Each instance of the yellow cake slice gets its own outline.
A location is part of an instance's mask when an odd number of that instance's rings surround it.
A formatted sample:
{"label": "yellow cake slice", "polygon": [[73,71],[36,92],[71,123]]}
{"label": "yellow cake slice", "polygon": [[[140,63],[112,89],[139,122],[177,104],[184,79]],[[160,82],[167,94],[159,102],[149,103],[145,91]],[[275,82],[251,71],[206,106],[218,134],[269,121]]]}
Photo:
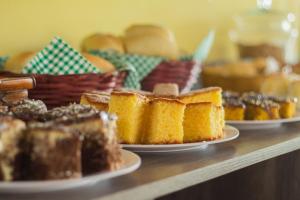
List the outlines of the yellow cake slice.
{"label": "yellow cake slice", "polygon": [[144,131],[143,139],[143,143],[148,144],[164,144],[179,143],[183,143],[183,120],[184,116],[185,104],[175,99],[155,98],[150,101],[147,110],[147,124],[145,124],[146,127]]}
{"label": "yellow cake slice", "polygon": [[107,112],[108,110],[108,103],[110,98],[110,94],[106,92],[94,91],[91,91],[83,93],[80,100],[80,104],[93,106],[95,108],[101,111],[103,111]]}
{"label": "yellow cake slice", "polygon": [[217,111],[216,112],[217,125],[216,130],[217,128],[216,132],[218,133],[218,138],[220,138],[224,137],[224,132],[223,130],[225,126],[225,111],[223,106],[216,106]]}
{"label": "yellow cake slice", "polygon": [[279,104],[279,114],[281,118],[291,118],[295,116],[296,112],[296,110],[297,98],[291,97],[285,97],[271,96],[267,96],[268,99],[278,104]]}
{"label": "yellow cake slice", "polygon": [[195,90],[191,92],[184,94],[181,95],[177,98],[181,101],[186,104],[192,103],[207,102],[211,102],[215,105],[218,106],[222,106],[222,89],[219,87],[210,87],[202,89],[196,90]]}
{"label": "yellow cake slice", "polygon": [[238,94],[229,92],[223,92],[223,105],[225,113],[225,120],[244,120],[245,113],[246,107],[245,105],[240,98]]}
{"label": "yellow cake slice", "polygon": [[117,133],[119,140],[123,143],[132,144],[136,144],[140,143],[141,134],[143,133],[144,121],[144,115],[146,107],[148,100],[143,95],[132,92],[120,92],[114,91],[116,92],[112,92],[109,103],[109,113],[116,114],[117,116]]}
{"label": "yellow cake slice", "polygon": [[279,111],[280,107],[278,103],[277,103],[267,98],[269,97],[251,92],[249,93],[244,93],[242,97],[241,97],[243,102],[246,106],[245,117],[246,120],[266,120],[279,119],[280,117]]}
{"label": "yellow cake slice", "polygon": [[211,102],[202,102],[198,103],[194,103],[188,104],[187,103],[184,115],[184,121],[183,125],[184,129],[184,142],[196,142],[206,140],[211,140],[219,138],[223,136],[224,118],[224,111],[222,106],[216,106]]}

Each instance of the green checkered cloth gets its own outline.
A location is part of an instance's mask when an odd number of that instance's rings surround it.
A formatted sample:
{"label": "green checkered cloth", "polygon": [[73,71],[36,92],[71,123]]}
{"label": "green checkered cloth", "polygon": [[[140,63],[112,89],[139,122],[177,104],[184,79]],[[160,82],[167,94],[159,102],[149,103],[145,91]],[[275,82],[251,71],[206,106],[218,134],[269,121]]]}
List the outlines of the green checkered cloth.
{"label": "green checkered cloth", "polygon": [[61,75],[74,74],[95,73],[99,73],[100,70],[83,57],[79,52],[74,49],[59,37],[55,37],[48,46],[47,46],[37,54],[34,58],[30,60],[28,64],[24,67],[22,72],[26,74],[42,74]]}
{"label": "green checkered cloth", "polygon": [[162,61],[166,59],[162,57],[148,56],[139,55],[131,54],[121,54],[117,52],[111,51],[93,50],[89,52],[89,53],[103,58],[111,62],[117,69],[119,71],[125,70],[129,72],[126,78],[124,86],[128,88],[140,89],[141,87],[140,83],[142,79],[146,77],[158,64],[162,62]]}
{"label": "green checkered cloth", "polygon": [[8,56],[0,56],[0,71],[4,69],[4,65],[8,58]]}
{"label": "green checkered cloth", "polygon": [[[94,50],[89,52],[92,54],[101,57],[113,63],[118,70],[126,70],[129,72],[125,81],[125,87],[137,89],[140,89],[140,83],[157,65],[163,61],[167,60],[167,58],[152,56],[148,56],[129,54],[119,54],[121,53],[110,51]],[[189,61],[193,60],[199,63],[203,62],[207,57],[212,45],[214,38],[214,31],[210,31],[209,33],[203,40],[198,47],[195,53],[191,55],[185,55],[179,58],[179,60],[184,61]]]}

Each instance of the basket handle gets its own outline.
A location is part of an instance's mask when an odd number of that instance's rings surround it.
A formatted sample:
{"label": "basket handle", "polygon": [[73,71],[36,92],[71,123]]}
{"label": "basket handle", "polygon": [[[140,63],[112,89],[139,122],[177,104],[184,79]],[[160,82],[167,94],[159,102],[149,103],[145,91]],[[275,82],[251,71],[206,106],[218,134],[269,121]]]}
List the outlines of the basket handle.
{"label": "basket handle", "polygon": [[36,82],[34,77],[0,77],[0,91],[8,91],[15,90],[30,89],[34,88],[36,86]]}

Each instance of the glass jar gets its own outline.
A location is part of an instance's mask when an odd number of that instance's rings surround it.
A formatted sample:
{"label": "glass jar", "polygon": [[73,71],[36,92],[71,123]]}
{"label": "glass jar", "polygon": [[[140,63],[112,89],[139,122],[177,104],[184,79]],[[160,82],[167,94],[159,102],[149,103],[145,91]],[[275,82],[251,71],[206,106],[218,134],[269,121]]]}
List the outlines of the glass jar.
{"label": "glass jar", "polygon": [[257,0],[257,8],[234,17],[235,25],[234,30],[230,31],[230,36],[231,38],[238,48],[240,58],[267,57],[274,57],[279,63],[283,65],[287,63],[292,64],[297,62],[297,42],[298,32],[295,26],[295,15],[290,12],[282,12],[271,9],[272,1],[270,0]]}

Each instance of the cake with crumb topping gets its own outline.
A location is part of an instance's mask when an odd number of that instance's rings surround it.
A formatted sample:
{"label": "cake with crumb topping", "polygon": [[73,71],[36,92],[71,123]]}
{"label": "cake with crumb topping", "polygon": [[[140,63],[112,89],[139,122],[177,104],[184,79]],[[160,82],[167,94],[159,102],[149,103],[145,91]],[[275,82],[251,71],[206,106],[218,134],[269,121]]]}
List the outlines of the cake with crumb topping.
{"label": "cake with crumb topping", "polygon": [[225,115],[225,120],[244,120],[245,113],[246,107],[245,105],[240,98],[239,94],[230,92],[223,92],[223,104]]}
{"label": "cake with crumb topping", "polygon": [[246,106],[245,119],[248,120],[264,120],[279,119],[280,117],[279,111],[280,107],[281,106],[277,103],[264,97],[263,95],[254,93],[244,93],[241,98],[243,102],[244,102]]}
{"label": "cake with crumb topping", "polygon": [[14,105],[10,106],[9,109],[9,110],[13,116],[26,122],[35,121],[40,121],[43,116],[47,111],[47,108],[43,101],[37,100],[25,99],[21,101],[20,101]]}
{"label": "cake with crumb topping", "polygon": [[107,170],[113,170],[117,169],[121,166],[122,162],[120,147],[115,133],[115,117],[104,112],[100,112],[91,106],[85,105],[76,104],[72,104],[68,106],[60,107],[51,110],[47,113],[46,120],[56,124],[62,125],[71,129],[77,131],[82,138],[82,167],[83,175],[87,175]]}
{"label": "cake with crumb topping", "polygon": [[268,96],[268,98],[276,103],[278,103],[280,107],[279,112],[281,118],[290,118],[295,116],[297,108],[296,109],[297,103],[297,98],[291,97],[282,97]]}

